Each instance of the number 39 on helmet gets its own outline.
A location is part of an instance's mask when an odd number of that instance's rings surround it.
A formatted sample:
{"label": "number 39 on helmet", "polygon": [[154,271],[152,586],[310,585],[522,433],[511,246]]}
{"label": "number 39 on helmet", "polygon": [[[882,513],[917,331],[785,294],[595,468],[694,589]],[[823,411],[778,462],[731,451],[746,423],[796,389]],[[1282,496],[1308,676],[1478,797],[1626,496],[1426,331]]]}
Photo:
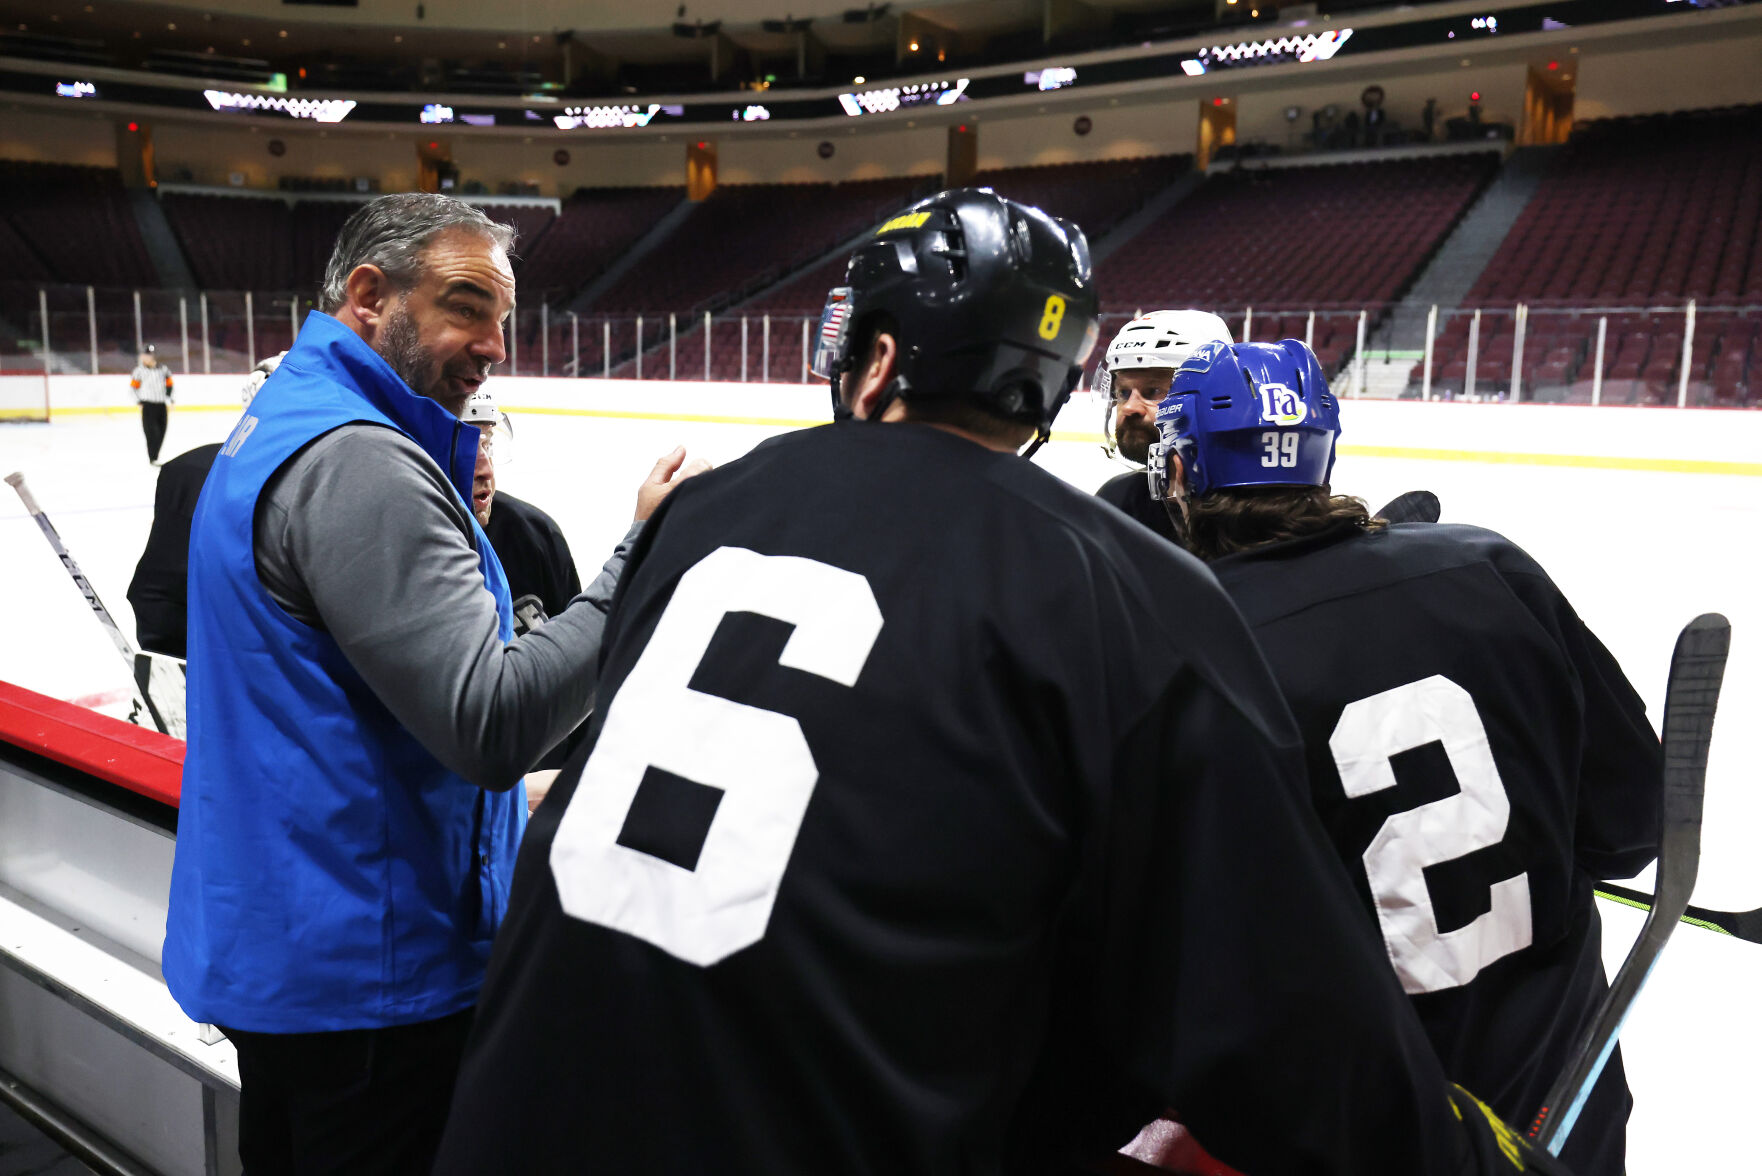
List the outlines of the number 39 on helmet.
{"label": "number 39 on helmet", "polygon": [[[1330,479],[1340,428],[1338,407],[1313,352],[1299,340],[1289,339],[1276,343],[1207,343],[1191,354],[1177,371],[1169,394],[1161,401],[1156,420],[1160,440],[1151,446],[1147,473],[1152,498],[1160,500],[1229,488],[1263,486],[1326,486]],[[1172,456],[1178,456],[1185,468],[1185,488],[1174,485]]]}

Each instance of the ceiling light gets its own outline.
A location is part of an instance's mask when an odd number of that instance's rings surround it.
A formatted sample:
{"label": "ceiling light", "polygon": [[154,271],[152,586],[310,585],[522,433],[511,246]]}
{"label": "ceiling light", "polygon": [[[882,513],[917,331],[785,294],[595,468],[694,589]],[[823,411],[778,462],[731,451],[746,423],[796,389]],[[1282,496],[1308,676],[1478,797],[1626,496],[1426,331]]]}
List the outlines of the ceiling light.
{"label": "ceiling light", "polygon": [[862,76],[857,76],[853,78],[853,84],[863,84],[866,82],[866,78]]}
{"label": "ceiling light", "polygon": [[914,40],[909,43],[909,51],[914,52],[919,51],[919,42]]}

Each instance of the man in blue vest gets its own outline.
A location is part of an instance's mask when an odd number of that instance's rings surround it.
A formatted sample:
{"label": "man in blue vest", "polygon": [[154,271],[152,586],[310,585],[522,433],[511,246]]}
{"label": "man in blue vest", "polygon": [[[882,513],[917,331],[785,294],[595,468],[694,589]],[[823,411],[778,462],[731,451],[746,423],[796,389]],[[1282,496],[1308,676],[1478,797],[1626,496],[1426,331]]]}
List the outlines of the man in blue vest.
{"label": "man in blue vest", "polygon": [[189,735],[163,967],[171,991],[191,1018],[221,1026],[237,1047],[242,1085],[240,1151],[247,1173],[426,1173],[444,1121],[451,1086],[527,817],[521,774],[589,713],[611,591],[641,523],[682,476],[683,450],[664,456],[638,492],[636,523],[590,587],[544,627],[515,640],[506,576],[468,505],[480,434],[457,416],[504,352],[502,326],[514,304],[513,231],[454,199],[410,193],[369,202],[343,226],[328,264],[318,306],[217,456],[193,517],[189,564]]}

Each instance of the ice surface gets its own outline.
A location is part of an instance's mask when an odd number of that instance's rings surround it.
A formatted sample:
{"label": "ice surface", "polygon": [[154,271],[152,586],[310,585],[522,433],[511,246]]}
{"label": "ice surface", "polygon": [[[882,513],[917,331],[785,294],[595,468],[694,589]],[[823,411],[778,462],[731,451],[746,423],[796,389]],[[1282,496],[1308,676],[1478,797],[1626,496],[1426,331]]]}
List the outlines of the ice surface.
{"label": "ice surface", "polygon": [[[1406,490],[1426,488],[1440,495],[1445,520],[1487,525],[1519,542],[1543,564],[1625,667],[1658,723],[1670,651],[1679,626],[1701,611],[1720,610],[1732,619],[1734,638],[1709,773],[1699,904],[1724,910],[1762,906],[1762,789],[1755,778],[1762,753],[1762,595],[1762,478],[1347,457],[1335,469],[1335,487],[1378,505]],[[1623,1036],[1637,1106],[1630,1130],[1630,1173],[1754,1171],[1751,1114],[1762,1021],[1751,1002],[1762,989],[1762,948],[1684,925],[1668,947]],[[132,415],[65,417],[53,424],[0,426],[0,475],[20,468],[105,603],[131,636],[134,622],[124,594],[148,532],[157,471],[148,466],[138,422]],[[728,462],[777,429],[759,426],[533,415],[520,419],[515,460],[500,471],[500,486],[546,509],[560,522],[586,578],[626,529],[638,482],[658,455],[677,443],[716,462]],[[0,487],[0,678],[64,699],[112,699],[105,708],[121,714],[128,683],[125,667],[14,495]],[[1088,490],[1119,471],[1092,442],[1054,442],[1038,459],[1046,468]],[[174,409],[165,456],[225,438],[237,412]],[[1640,913],[1604,904],[1605,957],[1612,971],[1639,930]],[[655,384],[654,409],[667,412],[667,387]]]}

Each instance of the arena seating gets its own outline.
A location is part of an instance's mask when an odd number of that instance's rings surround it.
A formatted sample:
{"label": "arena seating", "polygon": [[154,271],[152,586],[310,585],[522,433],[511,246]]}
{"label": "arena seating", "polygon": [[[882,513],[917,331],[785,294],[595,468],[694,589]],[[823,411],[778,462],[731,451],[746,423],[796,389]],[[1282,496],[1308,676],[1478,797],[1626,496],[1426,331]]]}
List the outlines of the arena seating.
{"label": "arena seating", "polygon": [[564,204],[560,213],[541,231],[528,233],[523,227],[516,268],[521,298],[531,305],[543,298],[555,305],[565,302],[595,277],[685,197],[683,187],[578,189]]}
{"label": "arena seating", "polygon": [[1186,173],[1193,163],[1191,155],[1163,156],[979,171],[972,182],[975,186],[991,187],[1005,197],[1036,206],[1055,216],[1077,222],[1092,243],[1109,233],[1118,223]]}
{"label": "arena seating", "polygon": [[[988,186],[1007,197],[1042,208],[1055,216],[1078,222],[1093,245],[1122,220],[1189,171],[1192,156],[1179,155],[981,171],[972,182],[975,186]],[[824,305],[826,292],[840,280],[846,259],[839,257],[822,263],[742,308],[750,313],[785,312],[817,316]]]}
{"label": "arena seating", "polygon": [[1492,152],[1291,168],[1242,168],[1214,175],[1195,193],[1134,238],[1097,268],[1103,308],[1114,312],[1169,305],[1373,310],[1398,296],[1496,171],[1500,157]]}
{"label": "arena seating", "polygon": [[161,199],[161,208],[179,242],[197,284],[208,290],[286,290],[296,287],[292,262],[291,212],[284,200],[244,196],[167,193]]}
{"label": "arena seating", "polygon": [[[1467,304],[1499,311],[1485,316],[1477,367],[1477,391],[1504,392],[1510,384],[1514,331],[1510,310],[1519,300],[1531,308],[1524,349],[1525,398],[1585,402],[1591,397],[1598,318],[1607,318],[1602,399],[1606,403],[1676,404],[1680,384],[1684,313],[1654,309],[1700,303],[1689,371],[1689,403],[1732,405],[1752,403],[1762,391],[1762,369],[1751,369],[1757,320],[1721,307],[1756,303],[1762,292],[1762,106],[1590,121],[1580,127],[1468,296]],[[1460,317],[1443,330],[1435,348],[1434,390],[1446,395],[1460,391],[1466,374],[1467,317]]]}
{"label": "arena seating", "polygon": [[0,160],[0,217],[35,251],[53,281],[123,288],[149,287],[156,284],[155,272],[143,243],[118,172],[110,168]]}
{"label": "arena seating", "polygon": [[778,280],[907,202],[934,181],[915,176],[834,184],[725,185],[715,190],[654,252],[595,301],[595,311],[697,313],[707,307],[725,305]]}

